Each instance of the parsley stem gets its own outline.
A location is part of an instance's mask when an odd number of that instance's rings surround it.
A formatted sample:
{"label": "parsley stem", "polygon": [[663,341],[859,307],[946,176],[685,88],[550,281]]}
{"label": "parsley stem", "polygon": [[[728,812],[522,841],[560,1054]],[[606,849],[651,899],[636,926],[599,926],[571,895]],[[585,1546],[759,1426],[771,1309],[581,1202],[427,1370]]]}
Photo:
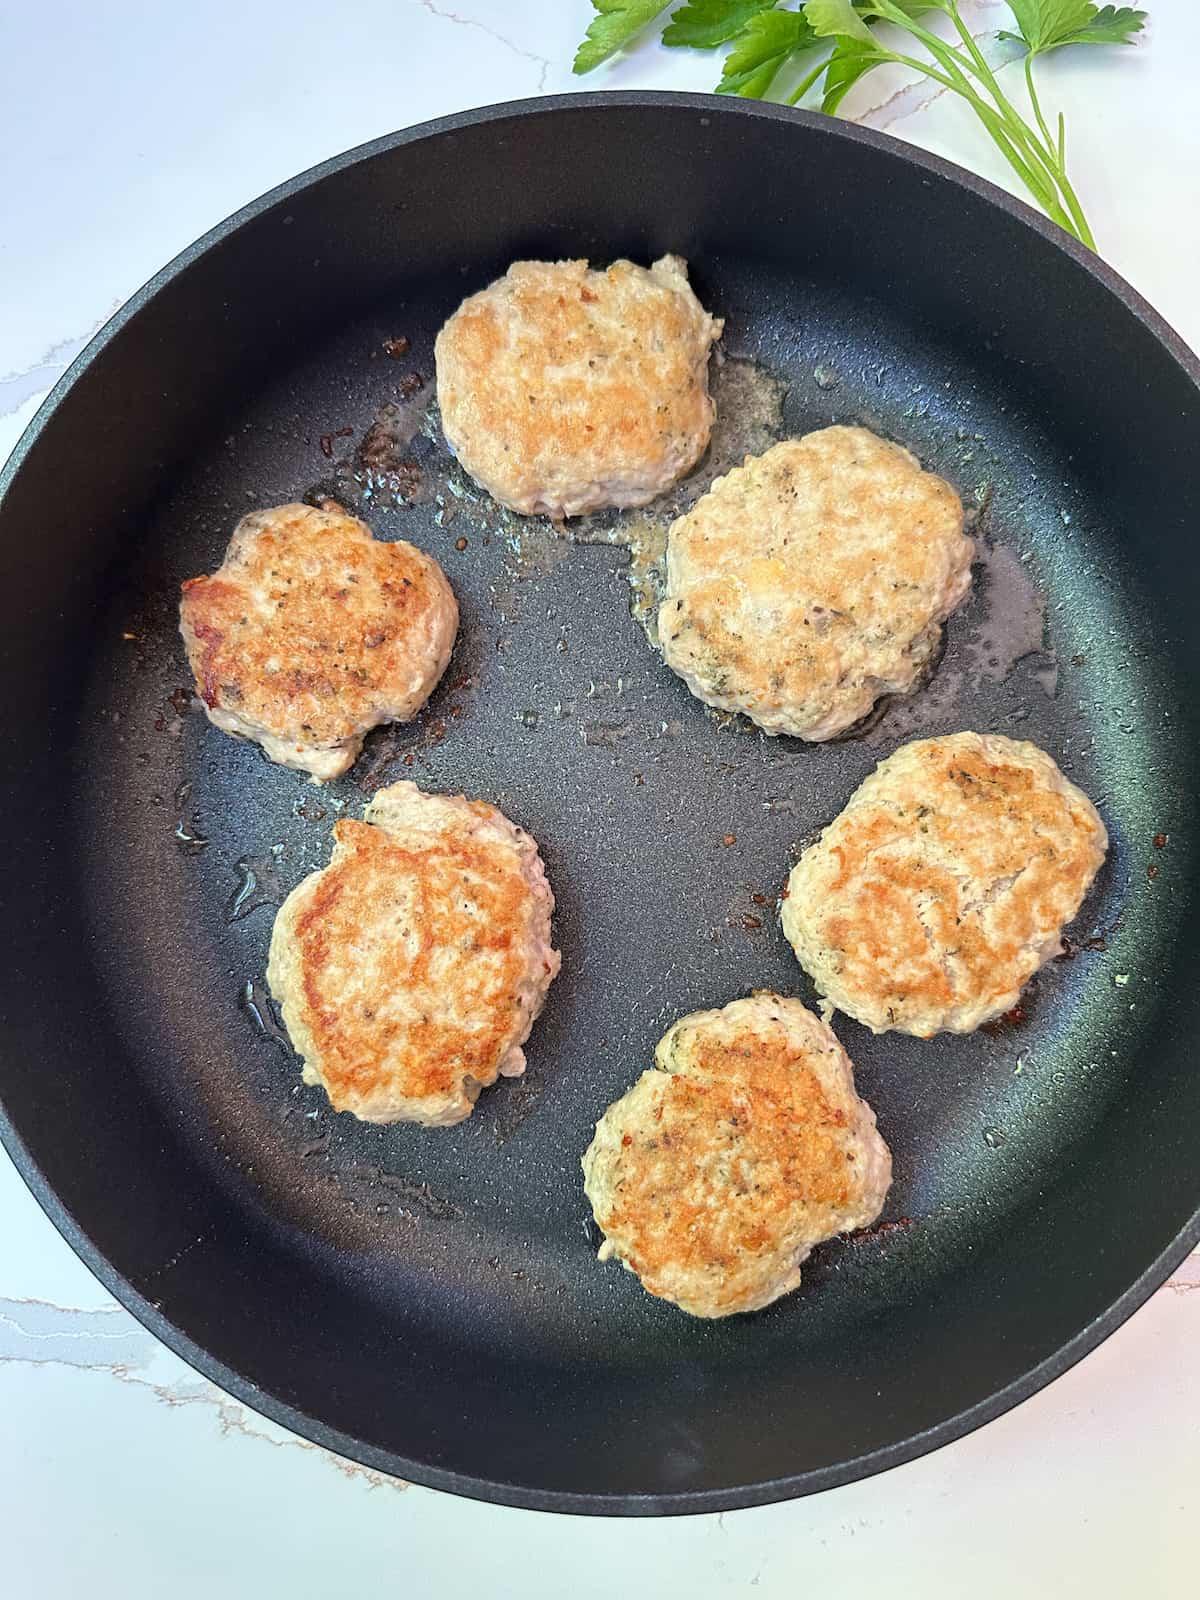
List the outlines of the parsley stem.
{"label": "parsley stem", "polygon": [[[970,61],[925,28],[908,18],[909,31],[922,40],[940,62],[951,56],[961,67],[973,71],[995,101],[995,112],[1005,126],[1005,135],[1023,152],[1019,162],[1014,162],[1010,149],[982,108],[985,102],[968,93],[968,97],[999,148],[1052,219],[1095,251],[1095,240],[1042,114],[1030,70],[1031,54],[1026,54],[1026,74],[1032,106],[1045,143],[1044,148],[1036,132],[1009,101],[961,17],[956,0],[948,0],[941,6],[950,16],[968,52]],[[889,0],[878,0],[878,8],[886,15],[894,9]]]}
{"label": "parsley stem", "polygon": [[[1002,114],[1014,124],[1019,124],[1024,134],[1029,137],[1031,146],[1039,155],[1043,155],[1028,125],[1004,95],[995,75],[961,17],[956,3],[950,6],[950,15],[971,57],[977,75],[991,94]],[[1053,144],[1038,110],[1038,122],[1046,141],[1046,145],[1053,160]]]}
{"label": "parsley stem", "polygon": [[[1074,222],[1064,208],[1053,184],[1041,170],[1026,160],[1020,149],[1021,136],[1029,133],[1021,123],[1017,139],[1001,114],[978,94],[960,68],[951,67],[949,71],[942,72],[927,62],[903,54],[887,51],[886,58],[934,79],[945,87],[959,94],[971,104],[1004,157],[1025,186],[1052,218],[1069,232],[1076,233]],[[944,51],[948,48],[936,41]]]}
{"label": "parsley stem", "polygon": [[1056,181],[1076,225],[1076,230],[1081,241],[1095,252],[1097,246],[1081,206],[1066,173],[1065,164],[1065,122],[1061,112],[1059,118],[1057,147],[1045,120],[1037,93],[1032,70],[1033,52],[1029,50],[1025,57],[1024,70],[1030,101],[1037,121],[1055,164]]}
{"label": "parsley stem", "polygon": [[1088,232],[1087,223],[1066,179],[1038,101],[1030,69],[1031,55],[1027,53],[1025,59],[1026,77],[1034,113],[1045,143],[1044,149],[1032,129],[1004,94],[996,78],[973,37],[963,22],[956,3],[952,1],[949,12],[974,62],[976,73],[994,100],[1000,113],[1031,154],[1045,170],[1051,182],[1066,201],[1075,227],[1081,238]]}
{"label": "parsley stem", "polygon": [[[1031,132],[1000,93],[996,89],[997,107],[992,107],[981,97],[971,80],[972,62],[949,44],[902,12],[888,0],[877,0],[871,10],[884,18],[904,25],[929,51],[946,73],[947,78],[938,78],[970,102],[1012,165],[1014,154],[1026,143]],[[1041,202],[1055,197],[1045,177],[1019,155],[1015,169]],[[926,63],[906,58],[908,64],[929,75],[938,77]],[[983,62],[984,74],[989,70]]]}
{"label": "parsley stem", "polygon": [[976,74],[990,93],[1001,114],[1045,169],[1054,185],[1058,185],[1062,176],[1060,163],[1056,160],[1054,143],[1045,124],[1028,69],[1030,56],[1026,54],[1026,74],[1034,110],[1045,144],[1044,150],[1029,125],[1003,93],[995,75],[980,50],[976,41],[963,22],[956,3],[951,0],[950,15],[972,58]]}
{"label": "parsley stem", "polygon": [[828,68],[829,60],[828,56],[823,58],[817,67],[805,77],[799,86],[788,98],[788,105],[796,106],[803,97]]}
{"label": "parsley stem", "polygon": [[[947,0],[937,8],[950,15],[971,54],[967,57],[887,0],[874,0],[869,9],[875,14],[902,27],[924,45],[944,71],[938,72],[931,64],[887,51],[889,58],[930,76],[963,97],[972,106],[1003,156],[1037,202],[1056,223],[1094,249],[1091,234],[1075,194],[1055,158],[1052,141],[1048,152],[1043,149],[1035,129],[1021,117],[1004,95],[972,37],[961,20],[955,0]],[[989,104],[975,88],[973,76],[992,94],[996,104]]]}
{"label": "parsley stem", "polygon": [[1094,252],[1098,251],[1096,242],[1076,194],[1064,171],[1060,171],[1058,181],[1060,189],[1076,226],[1073,230],[1081,241]]}
{"label": "parsley stem", "polygon": [[1029,97],[1037,122],[1047,146],[1050,150],[1054,151],[1054,141],[1050,134],[1042,112],[1036,90],[1032,73],[1032,52],[1027,50],[1024,60],[1024,69]]}

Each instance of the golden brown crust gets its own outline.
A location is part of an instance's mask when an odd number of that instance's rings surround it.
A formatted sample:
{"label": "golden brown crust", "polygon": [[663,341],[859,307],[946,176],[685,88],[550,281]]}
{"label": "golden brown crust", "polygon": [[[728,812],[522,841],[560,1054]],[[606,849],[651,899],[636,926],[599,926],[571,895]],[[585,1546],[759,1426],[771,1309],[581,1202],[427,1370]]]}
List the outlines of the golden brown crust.
{"label": "golden brown crust", "polygon": [[549,944],[552,900],[533,842],[490,805],[422,794],[407,783],[381,792],[364,823],[343,818],[334,827],[335,851],[329,867],[305,880],[282,907],[273,934],[269,978],[294,1044],[307,1061],[306,1073],[324,1084],[334,1109],[351,1111],[367,1120],[457,1121],[468,1114],[480,1087],[492,1084],[501,1071],[520,1072],[522,1044],[559,964]]}
{"label": "golden brown crust", "polygon": [[438,563],[408,543],[376,541],[365,525],[328,501],[321,509],[297,504],[251,514],[239,524],[219,572],[184,582],[180,624],[200,695],[217,725],[262,740],[275,760],[285,760],[291,747],[304,767],[303,752],[347,751],[347,767],[366,730],[384,720],[407,720],[422,705],[447,663],[457,625],[457,605]]}
{"label": "golden brown crust", "polygon": [[966,733],[911,743],[881,765],[793,870],[783,911],[784,929],[806,968],[833,1003],[878,1031],[894,1027],[926,1038],[941,1029],[966,1032],[1014,1005],[1022,986],[1044,961],[1059,950],[1062,927],[1075,915],[1104,857],[1108,838],[1092,804],[1036,746],[999,737]]}
{"label": "golden brown crust", "polygon": [[829,1028],[797,1002],[766,994],[684,1019],[662,1040],[657,1071],[649,1072],[605,1114],[583,1165],[596,1218],[611,1247],[640,1278],[647,1290],[698,1315],[721,1316],[762,1306],[799,1283],[798,1264],[818,1241],[875,1219],[889,1183],[890,1161],[869,1109],[856,1095],[849,1063]]}
{"label": "golden brown crust", "polygon": [[688,286],[682,261],[666,257],[649,270],[618,260],[605,272],[589,270],[586,261],[514,263],[504,278],[465,301],[440,332],[436,347],[438,394],[445,434],[468,471],[500,501],[518,511],[571,515],[606,504],[641,505],[688,470],[707,445],[713,413],[706,377],[708,350],[722,326],[706,315]]}
{"label": "golden brown crust", "polygon": [[[520,873],[497,871],[493,853],[459,843],[451,850],[427,849],[418,854],[390,840],[384,831],[344,818],[335,825],[334,838],[344,849],[335,872],[328,873],[294,928],[304,969],[304,995],[311,1031],[321,1037],[322,1074],[335,1110],[372,1091],[386,1055],[395,1052],[402,1033],[405,1094],[421,1098],[448,1092],[459,1075],[468,1074],[481,1084],[493,1082],[507,1023],[498,1021],[494,1008],[516,991],[525,960],[514,948],[514,921],[528,895]],[[430,987],[434,958],[456,943],[488,958],[459,976],[456,990],[459,1003],[482,1020],[468,1040],[457,1021],[449,1025],[436,1014],[421,1014],[399,1023],[365,1002],[348,1015],[341,958],[359,931],[375,922],[386,908],[404,918],[406,937],[390,940],[372,963],[372,974],[381,991]],[[471,874],[474,913],[467,917],[455,913],[464,874]]]}

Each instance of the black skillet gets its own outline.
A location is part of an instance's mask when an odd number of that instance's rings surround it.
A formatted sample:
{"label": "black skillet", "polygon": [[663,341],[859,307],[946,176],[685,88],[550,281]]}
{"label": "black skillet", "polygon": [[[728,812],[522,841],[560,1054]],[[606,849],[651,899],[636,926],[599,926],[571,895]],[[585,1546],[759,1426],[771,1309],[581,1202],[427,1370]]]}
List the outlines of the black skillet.
{"label": "black skillet", "polygon": [[[664,1513],[746,1506],[844,1483],[950,1441],[1038,1389],[1114,1330],[1198,1239],[1200,1140],[1194,796],[1200,783],[1200,398],[1197,361],[1124,282],[1024,206],[930,156],[831,120],[704,97],[618,93],[534,102],[456,116],[364,147],[290,183],[215,230],[132,299],[61,382],[7,465],[0,508],[3,892],[8,949],[0,1001],[4,1143],[48,1213],[99,1278],[166,1343],[239,1398],[336,1451],[425,1484],[511,1504],[578,1512]],[[430,377],[433,334],[457,302],[520,257],[649,257],[683,253],[704,302],[727,319],[723,380],[779,378],[787,432],[858,419],[910,446],[978,506],[987,564],[931,686],[859,739],[813,748],[712,721],[652,653],[628,606],[623,549],[569,545],[469,500],[431,425],[410,444],[359,447],[379,409]],[[1073,958],[1046,969],[1008,1023],[968,1038],[921,1042],[836,1023],[896,1157],[886,1228],[820,1250],[799,1293],[755,1316],[706,1325],[646,1296],[631,1275],[596,1264],[578,1165],[596,1116],[642,1069],[670,1019],[766,985],[812,997],[778,930],[772,906],[799,843],[830,818],[874,763],[911,734],[965,726],[1035,738],[1099,801],[1113,852],[1074,932]],[[402,777],[495,800],[539,838],[558,897],[563,970],[531,1043],[528,1077],[485,1093],[470,1121],[450,1131],[368,1128],[329,1113],[280,1040],[260,988],[274,900],[327,857],[331,820],[358,811],[372,785]],[[374,738],[352,777],[322,792],[213,730],[189,704],[174,609],[180,579],[213,568],[241,511],[327,491],[438,554],[460,595],[465,626],[447,679],[416,728]]]}

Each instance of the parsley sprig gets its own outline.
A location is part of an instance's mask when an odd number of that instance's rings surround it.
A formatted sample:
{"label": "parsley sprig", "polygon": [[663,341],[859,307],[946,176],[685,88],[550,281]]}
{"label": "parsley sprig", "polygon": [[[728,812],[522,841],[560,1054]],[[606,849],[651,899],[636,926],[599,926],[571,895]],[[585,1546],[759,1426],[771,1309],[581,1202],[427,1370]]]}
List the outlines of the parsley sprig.
{"label": "parsley sprig", "polygon": [[[1004,30],[999,37],[1018,46],[1034,121],[1026,120],[1012,103],[962,17],[956,0],[809,0],[795,9],[777,0],[594,0],[595,15],[574,62],[574,71],[584,74],[622,50],[667,13],[661,42],[673,48],[716,49],[729,46],[717,92],[755,98],[768,98],[782,70],[798,60],[809,69],[786,99],[795,105],[821,83],[820,109],[833,115],[852,86],[876,67],[889,62],[915,70],[966,100],[1028,192],[1054,221],[1094,250],[1095,240],[1067,172],[1065,126],[1060,113],[1052,129],[1040,102],[1032,68],[1035,58],[1068,45],[1129,44],[1144,25],[1146,12],[1126,6],[1097,5],[1088,0],[1008,0],[1016,31]],[[876,26],[887,22],[925,51],[916,57],[891,34],[881,36]],[[948,17],[952,36],[947,39],[928,26],[930,12]]]}

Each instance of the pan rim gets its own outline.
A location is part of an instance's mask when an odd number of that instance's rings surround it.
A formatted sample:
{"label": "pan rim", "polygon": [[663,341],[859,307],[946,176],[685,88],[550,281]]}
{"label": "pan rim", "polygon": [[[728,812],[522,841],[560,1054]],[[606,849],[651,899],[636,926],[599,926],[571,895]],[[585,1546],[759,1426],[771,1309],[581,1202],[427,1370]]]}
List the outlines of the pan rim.
{"label": "pan rim", "polygon": [[[48,1182],[1,1104],[0,1141],[42,1210],[99,1282],[154,1336],[205,1377],[272,1420],[331,1451],[411,1482],[481,1501],[534,1510],[587,1515],[670,1515],[699,1514],[768,1504],[841,1486],[905,1463],[966,1435],[1032,1396],[1097,1347],[1142,1305],[1200,1240],[1200,1208],[1109,1307],[1033,1368],[978,1402],[910,1437],[833,1465],[752,1483],[664,1494],[568,1492],[495,1481],[424,1464],[363,1443],[274,1397],[193,1342],[186,1332],[144,1298],[94,1243]],[[1117,272],[1026,203],[956,165],[891,136],[810,112],[695,93],[604,90],[503,102],[426,121],[363,144],[312,167],[263,194],[210,229],[154,275],[101,327],[48,393],[0,471],[0,504],[62,400],[92,363],[155,296],[224,239],[250,221],[315,184],[384,153],[444,134],[519,117],[616,107],[688,109],[707,116],[746,117],[791,123],[822,135],[872,147],[989,202],[1063,252],[1125,306],[1200,390],[1200,359],[1173,328]]]}
{"label": "pan rim", "polygon": [[151,299],[202,256],[247,223],[322,180],[385,152],[476,125],[579,108],[675,106],[720,115],[788,123],[820,134],[877,149],[967,191],[1001,209],[1068,256],[1114,296],[1164,347],[1200,389],[1200,357],[1176,329],[1114,268],[1027,202],[955,163],[891,135],[831,116],[784,105],[685,91],[649,90],[601,90],[503,101],[430,119],[370,140],[312,166],[268,190],[215,224],[153,274],[101,325],[48,392],[0,469],[0,503],[54,410],[84,371]]}

